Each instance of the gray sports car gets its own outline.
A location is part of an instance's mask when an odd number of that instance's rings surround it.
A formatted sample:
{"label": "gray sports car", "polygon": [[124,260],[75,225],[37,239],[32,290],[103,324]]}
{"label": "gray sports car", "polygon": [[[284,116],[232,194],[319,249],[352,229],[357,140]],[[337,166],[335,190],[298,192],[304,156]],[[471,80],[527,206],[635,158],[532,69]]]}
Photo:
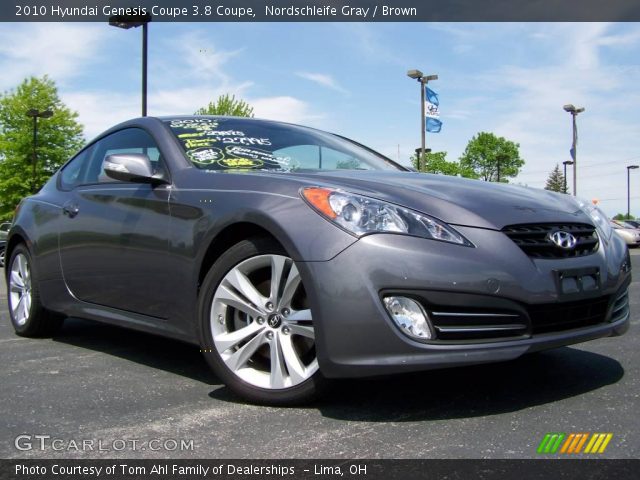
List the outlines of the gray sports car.
{"label": "gray sports car", "polygon": [[623,333],[629,326],[628,288],[631,278],[628,250],[599,209],[568,196],[503,184],[416,173],[355,142],[334,134],[294,125],[253,119],[199,116],[133,119],[106,131],[66,163],[38,193],[21,202],[8,236],[5,267],[11,320],[18,335],[35,336],[53,333],[67,316],[87,318],[171,337],[196,344],[220,379],[241,396],[254,402],[283,405],[304,402],[315,396],[331,378],[369,376],[514,359],[526,353]]}

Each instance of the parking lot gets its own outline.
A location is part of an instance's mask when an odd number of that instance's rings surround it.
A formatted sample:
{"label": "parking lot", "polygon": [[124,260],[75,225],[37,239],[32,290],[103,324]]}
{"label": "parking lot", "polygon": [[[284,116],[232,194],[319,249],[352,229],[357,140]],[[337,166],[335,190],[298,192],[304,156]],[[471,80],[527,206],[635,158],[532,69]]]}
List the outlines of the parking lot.
{"label": "parking lot", "polygon": [[[537,458],[536,449],[546,432],[612,432],[613,438],[602,458],[637,458],[640,454],[640,412],[639,356],[640,284],[636,279],[631,287],[632,329],[623,337],[598,340],[528,356],[512,362],[398,376],[390,378],[337,382],[328,397],[305,408],[279,409],[246,405],[236,398],[209,371],[197,347],[148,335],[77,319],[68,319],[60,334],[51,339],[26,339],[15,336],[8,317],[5,284],[0,280],[0,418],[0,458],[158,458],[163,457],[228,458]],[[58,451],[34,441],[32,449],[17,450],[14,440],[18,435],[45,435],[58,440]],[[94,450],[71,447],[85,440],[95,440]],[[632,255],[634,272],[640,272],[640,250]],[[138,440],[135,451],[129,442],[124,450],[114,440]],[[189,443],[192,448],[178,449],[167,439]],[[146,448],[151,440],[171,451]],[[103,450],[95,448],[100,440]]]}

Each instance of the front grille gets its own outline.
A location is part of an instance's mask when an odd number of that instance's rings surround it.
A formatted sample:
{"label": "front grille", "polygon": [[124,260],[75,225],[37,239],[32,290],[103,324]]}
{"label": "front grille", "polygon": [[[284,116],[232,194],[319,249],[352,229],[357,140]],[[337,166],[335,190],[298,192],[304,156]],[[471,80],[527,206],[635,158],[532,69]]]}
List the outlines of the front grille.
{"label": "front grille", "polygon": [[534,305],[528,307],[528,312],[531,320],[532,330],[532,334],[538,334],[563,331],[597,325],[606,322],[607,311],[609,304],[610,296],[593,299],[562,303]]}
{"label": "front grille", "polygon": [[[533,258],[550,259],[585,256],[597,252],[599,245],[598,237],[592,225],[577,223],[544,223],[542,224],[523,224],[504,227],[502,231],[519,247],[529,256]],[[549,239],[549,235],[556,231],[562,231],[570,233],[578,240],[575,247],[569,250],[560,248]]]}

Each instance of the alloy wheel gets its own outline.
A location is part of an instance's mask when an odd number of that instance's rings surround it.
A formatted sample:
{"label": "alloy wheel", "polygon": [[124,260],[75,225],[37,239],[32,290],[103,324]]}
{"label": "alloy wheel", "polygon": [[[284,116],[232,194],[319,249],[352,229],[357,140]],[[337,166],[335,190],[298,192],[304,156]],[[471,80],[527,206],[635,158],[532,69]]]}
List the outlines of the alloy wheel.
{"label": "alloy wheel", "polygon": [[24,254],[20,253],[15,256],[11,265],[9,280],[9,302],[13,317],[17,325],[22,326],[28,321],[30,314],[32,302],[32,287],[30,267],[27,257]]}
{"label": "alloy wheel", "polygon": [[210,326],[215,348],[224,363],[234,374],[251,385],[267,389],[285,389],[298,385],[311,377],[318,369],[315,347],[315,335],[312,316],[298,270],[292,259],[281,255],[270,254],[254,256],[239,263],[228,272],[217,287],[211,304],[210,315]]}

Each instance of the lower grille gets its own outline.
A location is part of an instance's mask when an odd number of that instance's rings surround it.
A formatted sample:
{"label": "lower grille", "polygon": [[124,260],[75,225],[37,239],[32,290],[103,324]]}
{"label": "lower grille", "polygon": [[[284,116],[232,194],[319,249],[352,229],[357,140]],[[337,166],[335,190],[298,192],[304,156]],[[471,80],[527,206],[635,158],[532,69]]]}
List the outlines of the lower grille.
{"label": "lower grille", "polygon": [[480,311],[444,311],[440,308],[440,311],[430,311],[429,315],[436,332],[437,339],[446,341],[459,340],[487,340],[526,335],[528,328],[526,319],[518,313],[511,313]]}
{"label": "lower grille", "polygon": [[624,319],[629,314],[629,302],[627,290],[617,296],[613,303],[611,296],[569,302],[532,305],[521,305],[519,310],[515,310],[520,306],[515,304],[513,309],[493,309],[483,308],[424,305],[435,331],[435,340],[444,342],[467,341],[496,341],[521,338],[534,335],[558,332],[595,326],[609,321],[614,322]]}
{"label": "lower grille", "polygon": [[612,309],[611,322],[615,322],[623,319],[629,315],[629,305],[628,290],[625,290],[622,294],[617,297],[615,301]]}
{"label": "lower grille", "polygon": [[563,331],[597,325],[605,322],[609,305],[610,296],[586,300],[553,304],[546,304],[531,306],[527,307],[531,322],[532,327],[531,331],[533,335],[538,334]]}

